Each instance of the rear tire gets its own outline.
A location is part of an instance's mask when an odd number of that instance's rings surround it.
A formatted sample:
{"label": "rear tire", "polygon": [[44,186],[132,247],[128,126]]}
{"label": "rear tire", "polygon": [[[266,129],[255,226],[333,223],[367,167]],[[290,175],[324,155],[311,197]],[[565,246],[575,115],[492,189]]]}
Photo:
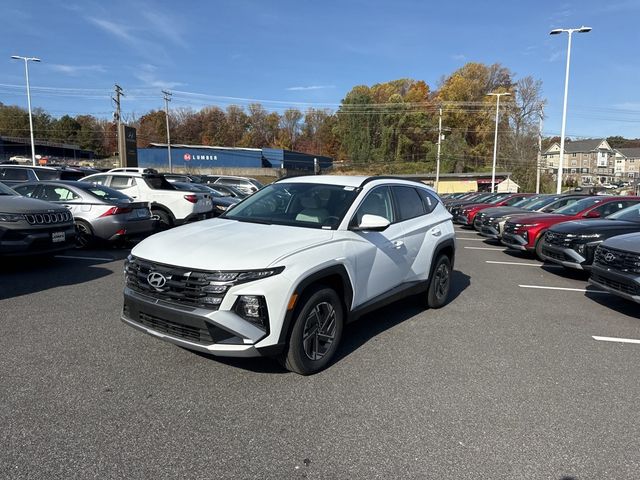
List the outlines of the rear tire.
{"label": "rear tire", "polygon": [[94,233],[89,223],[82,220],[75,220],[76,236],[76,248],[86,248],[92,244],[95,240]]}
{"label": "rear tire", "polygon": [[169,229],[173,227],[173,220],[171,216],[166,211],[158,209],[151,209],[152,215],[158,216],[159,220],[158,225],[158,229],[162,231]]}
{"label": "rear tire", "polygon": [[295,321],[283,359],[283,366],[293,372],[303,375],[309,375],[317,372],[327,367],[331,361],[338,347],[342,335],[344,322],[344,312],[342,304],[336,292],[332,289],[324,287],[319,287],[305,295],[303,301],[295,316]]}
{"label": "rear tire", "polygon": [[436,309],[442,307],[447,303],[450,291],[451,284],[452,270],[451,263],[449,259],[446,255],[442,255],[437,258],[433,269],[432,270],[432,276],[429,282],[429,287],[427,293],[427,307]]}

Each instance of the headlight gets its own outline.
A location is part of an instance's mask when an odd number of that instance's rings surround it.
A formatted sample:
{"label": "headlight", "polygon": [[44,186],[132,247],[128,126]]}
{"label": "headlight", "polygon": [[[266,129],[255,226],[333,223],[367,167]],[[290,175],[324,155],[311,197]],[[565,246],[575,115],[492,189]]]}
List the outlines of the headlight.
{"label": "headlight", "polygon": [[4,213],[0,212],[0,222],[16,222],[20,221],[24,219],[24,214],[6,213]]}
{"label": "headlight", "polygon": [[539,225],[539,223],[523,224],[517,223],[516,222],[515,227],[520,228],[527,228],[534,227]]}
{"label": "headlight", "polygon": [[225,212],[228,208],[228,206],[218,205],[216,203],[215,207],[217,210]]}
{"label": "headlight", "polygon": [[268,332],[268,314],[266,302],[264,296],[247,295],[239,296],[233,307],[234,312],[244,319],[260,328],[266,332]]}

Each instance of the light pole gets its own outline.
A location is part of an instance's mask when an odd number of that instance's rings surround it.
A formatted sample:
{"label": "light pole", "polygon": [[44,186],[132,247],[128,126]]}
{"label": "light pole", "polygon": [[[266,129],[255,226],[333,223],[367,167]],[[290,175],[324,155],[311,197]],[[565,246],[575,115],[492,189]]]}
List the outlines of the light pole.
{"label": "light pole", "polygon": [[169,111],[168,102],[171,101],[171,97],[172,93],[166,90],[162,90],[163,96],[165,103],[165,112],[166,122],[167,138],[168,156],[169,168],[169,172],[172,173],[171,144],[170,139],[169,116]]}
{"label": "light pole", "polygon": [[498,127],[499,115],[499,105],[501,96],[508,96],[512,95],[508,92],[501,93],[488,93],[487,95],[496,97],[496,110],[495,127],[494,146],[493,157],[492,172],[491,189],[491,193],[494,193],[495,185],[496,162],[497,156]]}
{"label": "light pole", "polygon": [[586,33],[593,29],[590,27],[581,26],[583,27],[571,29],[555,29],[550,32],[550,35],[556,35],[564,32],[568,33],[568,42],[566,66],[565,83],[563,109],[560,151],[557,179],[557,194],[560,194],[562,189],[562,182],[564,157],[565,132],[568,89],[570,62],[571,42],[573,32]]}
{"label": "light pole", "polygon": [[34,139],[33,126],[31,106],[30,93],[28,66],[28,61],[38,62],[42,61],[39,58],[14,55],[10,58],[18,60],[23,60],[25,65],[26,85],[27,92],[28,108],[30,128],[31,149],[32,153],[32,162],[33,166],[36,166],[35,148]]}

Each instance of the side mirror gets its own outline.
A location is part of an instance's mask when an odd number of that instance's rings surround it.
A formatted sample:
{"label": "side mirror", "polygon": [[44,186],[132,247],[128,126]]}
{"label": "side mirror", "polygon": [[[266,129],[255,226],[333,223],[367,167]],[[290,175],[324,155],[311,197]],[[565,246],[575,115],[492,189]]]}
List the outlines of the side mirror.
{"label": "side mirror", "polygon": [[369,214],[364,214],[359,225],[352,230],[361,231],[382,231],[386,229],[390,224],[389,220],[383,217],[375,215]]}
{"label": "side mirror", "polygon": [[584,215],[585,218],[600,218],[601,216],[600,212],[596,211],[591,211]]}
{"label": "side mirror", "polygon": [[553,207],[547,207],[540,211],[543,213],[551,213],[557,209]]}

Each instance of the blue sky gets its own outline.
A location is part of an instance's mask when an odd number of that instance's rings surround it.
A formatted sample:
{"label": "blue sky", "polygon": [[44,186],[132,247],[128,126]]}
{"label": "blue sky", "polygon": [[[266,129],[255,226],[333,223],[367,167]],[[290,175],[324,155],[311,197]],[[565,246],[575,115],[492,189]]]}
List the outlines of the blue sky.
{"label": "blue sky", "polygon": [[542,80],[547,106],[544,134],[559,135],[561,118],[567,35],[548,36],[549,29],[592,26],[593,32],[573,35],[567,135],[577,137],[620,135],[640,138],[640,37],[636,28],[640,15],[640,0],[578,1],[451,1],[303,0],[123,1],[96,2],[88,1],[2,0],[3,24],[0,35],[0,102],[26,106],[23,64],[9,58],[12,54],[41,57],[43,63],[30,65],[33,107],[42,107],[55,116],[86,113],[108,118],[113,110],[110,95],[116,82],[124,88],[123,111],[125,117],[162,107],[162,88],[175,92],[171,106],[199,108],[204,105],[246,104],[251,100],[260,100],[267,109],[280,111],[288,107],[334,108],[352,87],[407,77],[424,80],[435,90],[440,79],[470,61],[504,64],[519,78],[530,75]]}

